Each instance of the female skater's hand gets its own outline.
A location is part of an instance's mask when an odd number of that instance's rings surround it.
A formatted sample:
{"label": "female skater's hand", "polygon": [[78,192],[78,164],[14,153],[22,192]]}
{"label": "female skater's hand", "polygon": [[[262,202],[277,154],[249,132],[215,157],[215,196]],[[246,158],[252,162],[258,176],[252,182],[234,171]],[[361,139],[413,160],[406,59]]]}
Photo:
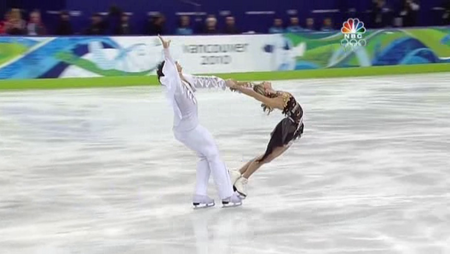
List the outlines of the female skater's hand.
{"label": "female skater's hand", "polygon": [[226,82],[227,88],[228,86],[231,91],[236,91],[236,89],[237,85],[235,81],[231,79],[227,79]]}
{"label": "female skater's hand", "polygon": [[168,48],[170,47],[171,40],[169,40],[165,41],[160,34],[159,36],[158,34],[158,37],[160,40],[163,46],[163,48],[167,49]]}

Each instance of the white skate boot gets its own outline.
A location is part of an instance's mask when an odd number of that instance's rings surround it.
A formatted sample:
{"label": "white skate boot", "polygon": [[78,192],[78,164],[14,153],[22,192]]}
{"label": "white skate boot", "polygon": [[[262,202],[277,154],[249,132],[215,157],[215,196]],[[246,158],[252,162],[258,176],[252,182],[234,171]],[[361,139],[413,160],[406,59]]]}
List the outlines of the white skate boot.
{"label": "white skate boot", "polygon": [[205,208],[211,207],[215,205],[215,201],[207,196],[199,195],[194,195],[193,202],[194,209]]}
{"label": "white skate boot", "polygon": [[242,200],[236,193],[232,193],[234,194],[230,197],[226,199],[222,200],[223,207],[232,207],[241,206],[242,204]]}
{"label": "white skate boot", "polygon": [[247,196],[247,190],[248,179],[243,177],[241,177],[234,183],[234,187],[235,187],[237,192],[241,198],[241,199],[245,199]]}
{"label": "white skate boot", "polygon": [[229,171],[229,174],[231,179],[231,183],[234,185],[237,180],[242,176],[240,172],[241,171]]}

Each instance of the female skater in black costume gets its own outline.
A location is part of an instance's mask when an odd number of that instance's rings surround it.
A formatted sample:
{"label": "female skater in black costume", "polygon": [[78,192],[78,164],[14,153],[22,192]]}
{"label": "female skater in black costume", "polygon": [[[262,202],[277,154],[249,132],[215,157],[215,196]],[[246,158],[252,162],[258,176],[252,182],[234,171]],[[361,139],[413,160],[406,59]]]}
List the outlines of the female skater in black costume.
{"label": "female skater in black costume", "polygon": [[247,195],[246,186],[248,182],[248,178],[263,165],[270,162],[285,152],[293,142],[302,136],[304,126],[303,121],[303,110],[300,105],[290,93],[282,91],[274,91],[270,82],[264,82],[261,84],[255,84],[247,82],[237,82],[232,80],[228,80],[227,85],[231,90],[238,91],[255,99],[262,102],[262,108],[270,114],[274,109],[280,109],[285,116],[277,125],[271,135],[271,138],[264,154],[259,156],[248,162],[238,171],[231,171],[230,173],[232,182],[239,193],[244,199]]}

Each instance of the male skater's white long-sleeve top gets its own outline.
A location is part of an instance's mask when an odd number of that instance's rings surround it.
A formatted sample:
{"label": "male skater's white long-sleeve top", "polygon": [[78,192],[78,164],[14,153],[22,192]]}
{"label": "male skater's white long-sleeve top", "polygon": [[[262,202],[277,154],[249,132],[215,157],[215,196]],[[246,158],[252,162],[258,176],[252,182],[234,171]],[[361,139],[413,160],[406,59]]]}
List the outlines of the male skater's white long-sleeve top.
{"label": "male skater's white long-sleeve top", "polygon": [[200,159],[197,166],[197,180],[195,194],[199,196],[207,196],[208,179],[211,173],[212,175],[222,201],[233,196],[233,189],[229,175],[224,163],[220,157],[218,149],[212,136],[207,129],[200,125],[198,119],[198,112],[197,101],[194,94],[196,88],[213,88],[213,87],[226,89],[226,84],[224,80],[216,77],[200,77],[191,75],[183,74],[181,79],[175,63],[171,57],[168,49],[164,49],[165,59],[165,63],[162,71],[164,76],[160,78],[161,85],[165,86],[167,99],[173,107],[174,115],[173,131],[176,139],[195,152]]}
{"label": "male skater's white long-sleeve top", "polygon": [[196,92],[196,88],[220,88],[224,90],[226,89],[226,84],[224,80],[220,78],[212,76],[208,77],[196,76],[182,73],[183,79],[181,78],[177,70],[175,63],[170,54],[169,49],[164,49],[165,61],[163,72],[165,76],[160,79],[161,83],[165,86],[167,99],[172,106],[174,111],[174,130],[183,131],[187,131],[195,128],[198,124],[198,112],[197,101],[194,94]]}

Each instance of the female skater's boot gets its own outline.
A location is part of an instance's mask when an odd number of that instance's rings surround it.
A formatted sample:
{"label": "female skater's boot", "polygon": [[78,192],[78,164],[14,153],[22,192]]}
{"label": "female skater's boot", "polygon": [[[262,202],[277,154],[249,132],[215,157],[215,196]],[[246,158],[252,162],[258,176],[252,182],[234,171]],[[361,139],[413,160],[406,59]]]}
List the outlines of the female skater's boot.
{"label": "female skater's boot", "polygon": [[237,180],[241,177],[241,175],[240,171],[229,171],[230,177],[231,179],[231,183],[234,185]]}
{"label": "female skater's boot", "polygon": [[193,202],[194,209],[201,208],[205,208],[214,206],[215,204],[214,200],[208,197],[209,196],[198,195],[194,195]]}
{"label": "female skater's boot", "polygon": [[243,199],[245,199],[247,195],[247,190],[248,179],[244,177],[240,177],[234,184],[234,186],[239,194],[239,196]]}

